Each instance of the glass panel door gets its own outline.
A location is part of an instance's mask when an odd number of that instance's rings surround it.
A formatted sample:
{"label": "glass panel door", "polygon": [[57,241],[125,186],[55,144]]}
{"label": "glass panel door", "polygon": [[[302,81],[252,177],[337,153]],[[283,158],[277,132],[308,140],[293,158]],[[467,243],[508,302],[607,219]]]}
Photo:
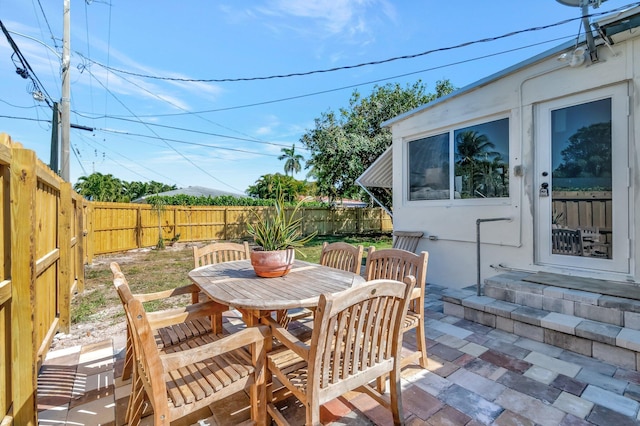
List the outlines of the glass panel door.
{"label": "glass panel door", "polygon": [[608,89],[542,104],[538,109],[537,124],[538,133],[536,157],[538,221],[537,232],[537,257],[539,262],[553,264],[623,272],[628,272],[628,183],[626,178],[628,172],[625,101],[627,92],[620,85],[617,90]]}

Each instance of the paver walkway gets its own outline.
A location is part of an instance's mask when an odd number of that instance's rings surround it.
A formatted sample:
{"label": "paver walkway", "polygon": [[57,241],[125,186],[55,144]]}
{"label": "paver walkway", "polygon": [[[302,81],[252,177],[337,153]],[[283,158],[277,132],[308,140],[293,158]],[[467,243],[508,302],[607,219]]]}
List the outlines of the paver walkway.
{"label": "paver walkway", "polygon": [[[407,425],[599,425],[616,426],[640,424],[640,373],[621,368],[558,348],[442,313],[442,287],[428,285],[426,302],[429,363],[428,371],[412,365],[403,370],[403,402]],[[124,336],[115,336],[110,340],[94,345],[51,352],[45,362],[39,378],[39,419],[41,425],[121,425],[130,385],[118,379],[123,355]],[[324,424],[341,425],[392,425],[390,414],[365,394],[350,393],[322,407]],[[233,424],[248,419],[247,398],[231,398],[212,407],[213,416],[194,424],[200,425]],[[283,411],[293,424],[303,424],[304,410],[292,400],[283,405]],[[404,339],[407,347],[414,346],[413,335]],[[230,318],[232,325],[238,318]]]}

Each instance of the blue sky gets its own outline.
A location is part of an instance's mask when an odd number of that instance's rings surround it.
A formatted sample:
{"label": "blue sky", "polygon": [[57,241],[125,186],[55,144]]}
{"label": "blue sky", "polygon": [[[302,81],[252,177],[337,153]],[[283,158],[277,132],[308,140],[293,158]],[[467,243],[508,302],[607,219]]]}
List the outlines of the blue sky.
{"label": "blue sky", "polygon": [[[551,0],[436,1],[432,0],[338,0],[176,1],[71,0],[71,123],[94,128],[94,132],[71,129],[71,182],[95,171],[129,181],[157,181],[182,187],[198,185],[241,193],[264,174],[283,172],[284,161],[277,160],[282,148],[294,145],[307,158],[299,139],[323,112],[346,107],[354,89],[367,96],[376,84],[399,83],[404,86],[420,79],[431,93],[437,80],[448,79],[459,88],[578,36],[580,10]],[[47,0],[0,0],[0,17],[49,96],[57,102],[61,97],[59,53],[62,45],[63,2]],[[19,77],[4,35],[0,40],[0,130],[34,151],[42,161],[49,163],[51,126],[51,115],[49,106],[32,98],[29,81]],[[261,79],[254,78],[354,66],[434,50],[438,52],[391,62],[287,78]],[[522,30],[554,24],[573,18],[566,24],[454,49],[437,50]],[[629,0],[608,0],[591,13],[602,13],[633,3]],[[191,82],[148,78],[107,69],[148,76],[206,80],[245,79],[249,81]],[[304,180],[307,169],[294,177]]]}

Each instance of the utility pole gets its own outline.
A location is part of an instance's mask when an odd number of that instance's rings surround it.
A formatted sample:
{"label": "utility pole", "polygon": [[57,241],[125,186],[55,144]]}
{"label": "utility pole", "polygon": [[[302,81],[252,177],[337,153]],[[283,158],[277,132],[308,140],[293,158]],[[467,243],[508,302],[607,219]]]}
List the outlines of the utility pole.
{"label": "utility pole", "polygon": [[63,5],[63,44],[62,67],[62,96],[60,104],[60,108],[61,142],[60,146],[61,154],[61,168],[60,172],[62,179],[68,182],[70,181],[70,0],[64,0]]}

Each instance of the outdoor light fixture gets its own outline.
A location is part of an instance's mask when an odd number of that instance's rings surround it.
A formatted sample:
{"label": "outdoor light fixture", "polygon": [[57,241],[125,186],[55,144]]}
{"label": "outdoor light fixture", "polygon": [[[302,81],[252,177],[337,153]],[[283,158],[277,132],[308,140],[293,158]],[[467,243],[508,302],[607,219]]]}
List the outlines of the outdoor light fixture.
{"label": "outdoor light fixture", "polygon": [[568,62],[568,65],[573,68],[581,66],[585,61],[585,55],[587,51],[587,48],[583,46],[577,48],[572,52],[566,52],[557,57],[557,60],[564,62]]}
{"label": "outdoor light fixture", "polygon": [[597,50],[590,27],[589,18],[589,7],[598,8],[604,0],[555,0],[559,3],[571,7],[580,7],[582,14],[582,25],[584,29],[587,41],[588,48],[586,48],[581,52],[577,51],[581,48],[576,48],[571,57],[567,58],[571,67],[581,66],[585,59],[585,53],[588,52],[591,63],[598,62],[598,57]]}

